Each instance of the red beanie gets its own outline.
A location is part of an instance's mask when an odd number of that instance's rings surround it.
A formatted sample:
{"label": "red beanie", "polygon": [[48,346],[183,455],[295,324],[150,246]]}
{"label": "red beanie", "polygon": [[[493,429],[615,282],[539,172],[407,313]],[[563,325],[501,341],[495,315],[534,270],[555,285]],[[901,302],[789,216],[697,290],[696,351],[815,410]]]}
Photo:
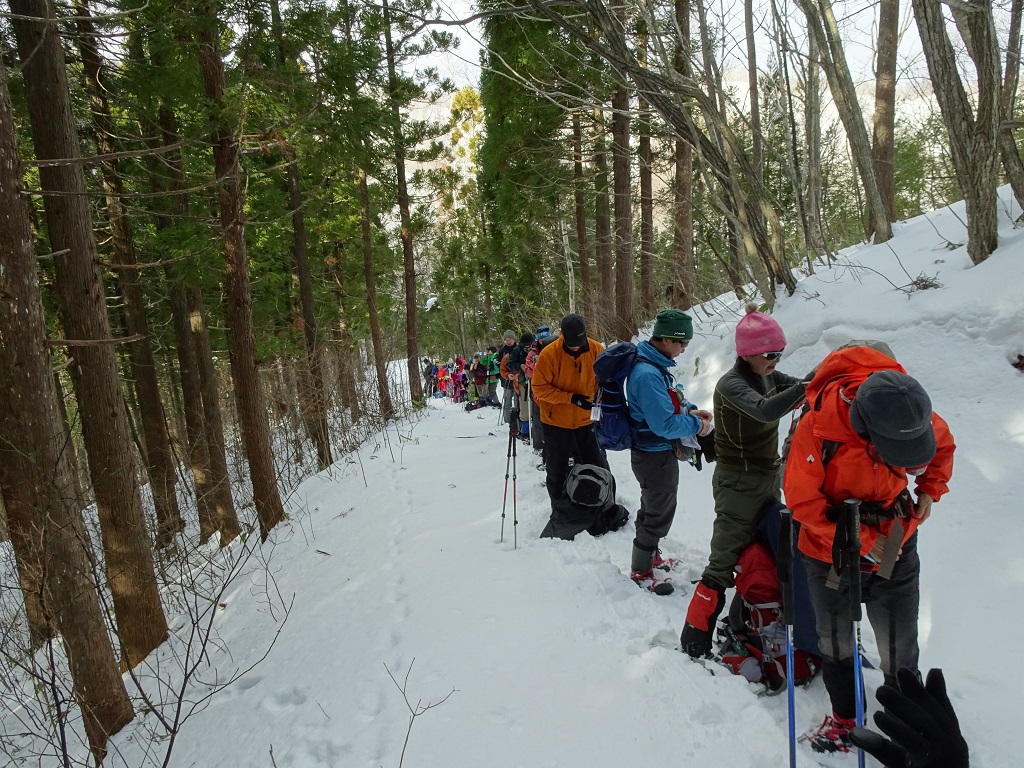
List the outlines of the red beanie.
{"label": "red beanie", "polygon": [[746,305],[746,314],[737,324],[735,334],[736,351],[739,356],[756,355],[769,352],[781,351],[786,345],[786,339],[781,327],[773,318],[768,315],[758,312],[755,304],[751,303]]}

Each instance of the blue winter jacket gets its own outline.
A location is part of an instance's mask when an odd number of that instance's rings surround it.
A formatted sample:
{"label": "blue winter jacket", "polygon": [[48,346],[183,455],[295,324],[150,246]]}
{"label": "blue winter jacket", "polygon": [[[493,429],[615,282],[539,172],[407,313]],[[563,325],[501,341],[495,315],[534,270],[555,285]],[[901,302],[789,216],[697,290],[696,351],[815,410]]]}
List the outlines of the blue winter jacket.
{"label": "blue winter jacket", "polygon": [[634,449],[646,452],[652,452],[672,450],[671,440],[693,437],[700,431],[702,425],[699,417],[687,413],[697,408],[684,400],[682,413],[675,413],[673,401],[668,390],[673,385],[667,369],[675,367],[675,362],[660,352],[646,340],[638,345],[637,360],[626,381],[626,395],[631,418],[638,423],[634,437]]}

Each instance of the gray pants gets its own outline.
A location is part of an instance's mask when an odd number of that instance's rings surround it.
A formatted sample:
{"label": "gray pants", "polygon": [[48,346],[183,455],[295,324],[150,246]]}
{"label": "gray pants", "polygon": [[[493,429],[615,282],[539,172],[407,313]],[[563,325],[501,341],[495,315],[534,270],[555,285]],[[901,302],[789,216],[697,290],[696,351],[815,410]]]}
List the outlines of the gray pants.
{"label": "gray pants", "polygon": [[499,404],[497,396],[497,382],[491,382],[487,384],[487,397],[490,398],[492,404],[497,405]]}
{"label": "gray pants", "polygon": [[730,468],[716,463],[712,481],[716,517],[714,521],[709,562],[702,575],[724,589],[734,587],[734,569],[740,554],[752,541],[760,512],[770,500],[780,498],[780,485],[778,472],[762,473]]}
{"label": "gray pants", "polygon": [[[896,671],[905,666],[917,671],[919,656],[918,630],[920,562],[916,534],[907,541],[888,581],[872,573],[860,573],[866,615],[876,636],[882,671],[888,679],[895,680]],[[849,573],[843,573],[838,589],[831,589],[826,584],[831,565],[802,554],[805,563],[812,601],[814,605],[820,649],[827,661],[843,663],[853,659],[855,653],[849,594]],[[829,675],[825,679],[835,710],[840,713],[852,711],[854,700],[844,701],[854,694],[852,685],[829,685]],[[836,701],[837,695],[845,700]]]}
{"label": "gray pants", "polygon": [[673,451],[645,452],[631,449],[631,467],[641,489],[641,504],[636,516],[636,534],[633,544],[641,549],[653,552],[670,529],[676,511],[679,476],[679,462]]}

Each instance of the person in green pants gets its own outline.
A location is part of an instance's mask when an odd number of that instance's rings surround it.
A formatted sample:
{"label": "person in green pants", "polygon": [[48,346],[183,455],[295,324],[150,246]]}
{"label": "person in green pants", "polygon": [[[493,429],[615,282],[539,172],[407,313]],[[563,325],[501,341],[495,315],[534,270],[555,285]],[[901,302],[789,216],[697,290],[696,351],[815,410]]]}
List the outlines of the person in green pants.
{"label": "person in green pants", "polygon": [[734,569],[740,553],[751,543],[759,514],[767,502],[780,499],[780,459],[778,449],[778,422],[804,398],[806,382],[775,370],[786,344],[785,335],[777,322],[750,304],[737,326],[735,334],[737,359],[733,367],[717,382],[713,403],[716,461],[712,482],[716,516],[713,529],[709,562],[691,599],[681,637],[681,647],[694,659],[710,654],[715,623],[723,607],[725,590],[734,586]]}

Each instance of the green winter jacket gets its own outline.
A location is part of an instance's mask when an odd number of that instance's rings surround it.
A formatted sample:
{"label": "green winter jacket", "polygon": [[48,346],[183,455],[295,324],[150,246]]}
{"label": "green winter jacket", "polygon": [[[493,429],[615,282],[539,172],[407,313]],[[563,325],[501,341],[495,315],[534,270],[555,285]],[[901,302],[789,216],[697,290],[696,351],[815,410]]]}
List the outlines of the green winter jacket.
{"label": "green winter jacket", "polygon": [[807,383],[776,370],[766,377],[758,376],[744,359],[737,358],[735,365],[717,383],[714,395],[715,450],[717,463],[724,468],[769,473],[775,472],[779,464],[778,422],[800,402],[804,395]]}
{"label": "green winter jacket", "polygon": [[500,371],[499,366],[499,361],[497,357],[497,353],[490,353],[482,356],[480,361],[487,369],[488,376],[487,381],[488,384],[498,383]]}

